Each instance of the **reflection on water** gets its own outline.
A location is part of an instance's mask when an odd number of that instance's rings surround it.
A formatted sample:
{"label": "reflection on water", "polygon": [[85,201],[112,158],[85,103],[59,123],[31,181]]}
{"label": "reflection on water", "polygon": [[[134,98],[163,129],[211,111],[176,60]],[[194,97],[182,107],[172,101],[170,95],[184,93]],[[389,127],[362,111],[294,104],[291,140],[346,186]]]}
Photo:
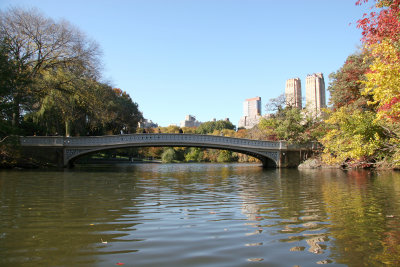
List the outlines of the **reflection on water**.
{"label": "reflection on water", "polygon": [[319,264],[334,266],[395,266],[400,264],[400,174],[395,172],[375,173],[364,171],[314,170],[264,170],[257,165],[233,164],[141,164],[129,165],[79,166],[73,170],[57,171],[0,171],[0,266],[153,266],[311,266]]}

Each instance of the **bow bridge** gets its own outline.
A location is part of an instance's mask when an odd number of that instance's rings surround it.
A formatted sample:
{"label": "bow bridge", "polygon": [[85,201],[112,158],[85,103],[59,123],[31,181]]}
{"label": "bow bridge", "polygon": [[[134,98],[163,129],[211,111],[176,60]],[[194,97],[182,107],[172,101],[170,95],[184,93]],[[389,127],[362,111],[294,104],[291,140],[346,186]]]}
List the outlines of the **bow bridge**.
{"label": "bow bridge", "polygon": [[314,145],[300,147],[295,145],[291,145],[282,141],[264,141],[208,135],[188,134],[158,134],[137,134],[104,136],[70,137],[55,136],[51,137],[34,136],[28,137],[20,137],[20,144],[24,153],[27,153],[34,157],[43,156],[47,157],[49,161],[63,167],[72,166],[74,160],[84,155],[104,150],[113,149],[135,147],[194,147],[218,149],[229,150],[249,155],[260,159],[264,167],[297,167],[303,159],[304,160],[308,153],[314,149]]}

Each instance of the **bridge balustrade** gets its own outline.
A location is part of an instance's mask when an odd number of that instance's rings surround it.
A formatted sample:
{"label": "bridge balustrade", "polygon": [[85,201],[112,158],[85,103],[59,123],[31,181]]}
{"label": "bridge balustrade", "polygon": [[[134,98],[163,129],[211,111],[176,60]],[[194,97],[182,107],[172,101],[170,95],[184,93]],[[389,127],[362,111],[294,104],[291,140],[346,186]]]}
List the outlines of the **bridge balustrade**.
{"label": "bridge balustrade", "polygon": [[135,134],[131,135],[113,136],[79,137],[21,137],[21,145],[55,146],[84,146],[107,145],[113,145],[121,143],[123,144],[130,143],[142,143],[151,141],[158,142],[176,142],[176,141],[188,143],[204,143],[211,144],[209,143],[228,145],[236,145],[248,147],[253,147],[274,148],[279,149],[286,145],[286,143],[282,142],[263,141],[257,140],[243,139],[220,136],[185,134]]}

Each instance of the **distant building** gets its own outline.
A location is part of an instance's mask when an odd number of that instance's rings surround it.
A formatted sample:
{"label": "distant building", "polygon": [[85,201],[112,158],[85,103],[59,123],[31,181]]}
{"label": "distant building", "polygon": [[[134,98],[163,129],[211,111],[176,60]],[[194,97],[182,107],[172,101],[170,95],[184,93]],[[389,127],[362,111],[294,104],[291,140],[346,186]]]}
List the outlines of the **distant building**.
{"label": "distant building", "polygon": [[139,122],[138,123],[138,127],[141,128],[157,128],[158,126],[158,124],[153,122],[152,120],[143,119]]}
{"label": "distant building", "polygon": [[315,74],[307,75],[306,80],[306,107],[307,111],[308,111],[315,116],[316,116],[320,115],[321,111],[321,109],[326,107],[325,89],[325,85],[324,78],[322,73],[313,73]]}
{"label": "distant building", "polygon": [[181,121],[180,126],[181,128],[186,127],[197,127],[201,125],[201,122],[197,121],[195,117],[196,116],[188,115],[186,116],[184,121]]}
{"label": "distant building", "polygon": [[297,107],[295,108],[302,109],[302,97],[301,86],[301,82],[300,78],[291,78],[293,79],[289,79],[286,81],[285,94],[285,98],[286,106]]}
{"label": "distant building", "polygon": [[249,129],[253,127],[258,124],[258,123],[261,118],[261,97],[256,97],[254,98],[246,99],[243,104],[243,115],[240,119],[238,124],[238,128],[244,128]]}

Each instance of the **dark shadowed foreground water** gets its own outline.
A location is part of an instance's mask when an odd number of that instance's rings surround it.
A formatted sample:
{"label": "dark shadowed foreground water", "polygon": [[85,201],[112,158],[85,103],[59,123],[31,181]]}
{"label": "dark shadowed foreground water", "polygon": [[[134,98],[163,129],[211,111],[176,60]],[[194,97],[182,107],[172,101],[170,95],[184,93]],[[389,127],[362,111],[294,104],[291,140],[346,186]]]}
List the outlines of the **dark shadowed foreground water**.
{"label": "dark shadowed foreground water", "polygon": [[0,266],[215,266],[316,266],[320,264],[331,266],[400,266],[400,174],[393,172],[374,173],[365,171],[315,170],[264,170],[256,165],[225,164],[144,164],[140,165],[108,165],[76,168],[72,170],[60,171],[0,171]]}

